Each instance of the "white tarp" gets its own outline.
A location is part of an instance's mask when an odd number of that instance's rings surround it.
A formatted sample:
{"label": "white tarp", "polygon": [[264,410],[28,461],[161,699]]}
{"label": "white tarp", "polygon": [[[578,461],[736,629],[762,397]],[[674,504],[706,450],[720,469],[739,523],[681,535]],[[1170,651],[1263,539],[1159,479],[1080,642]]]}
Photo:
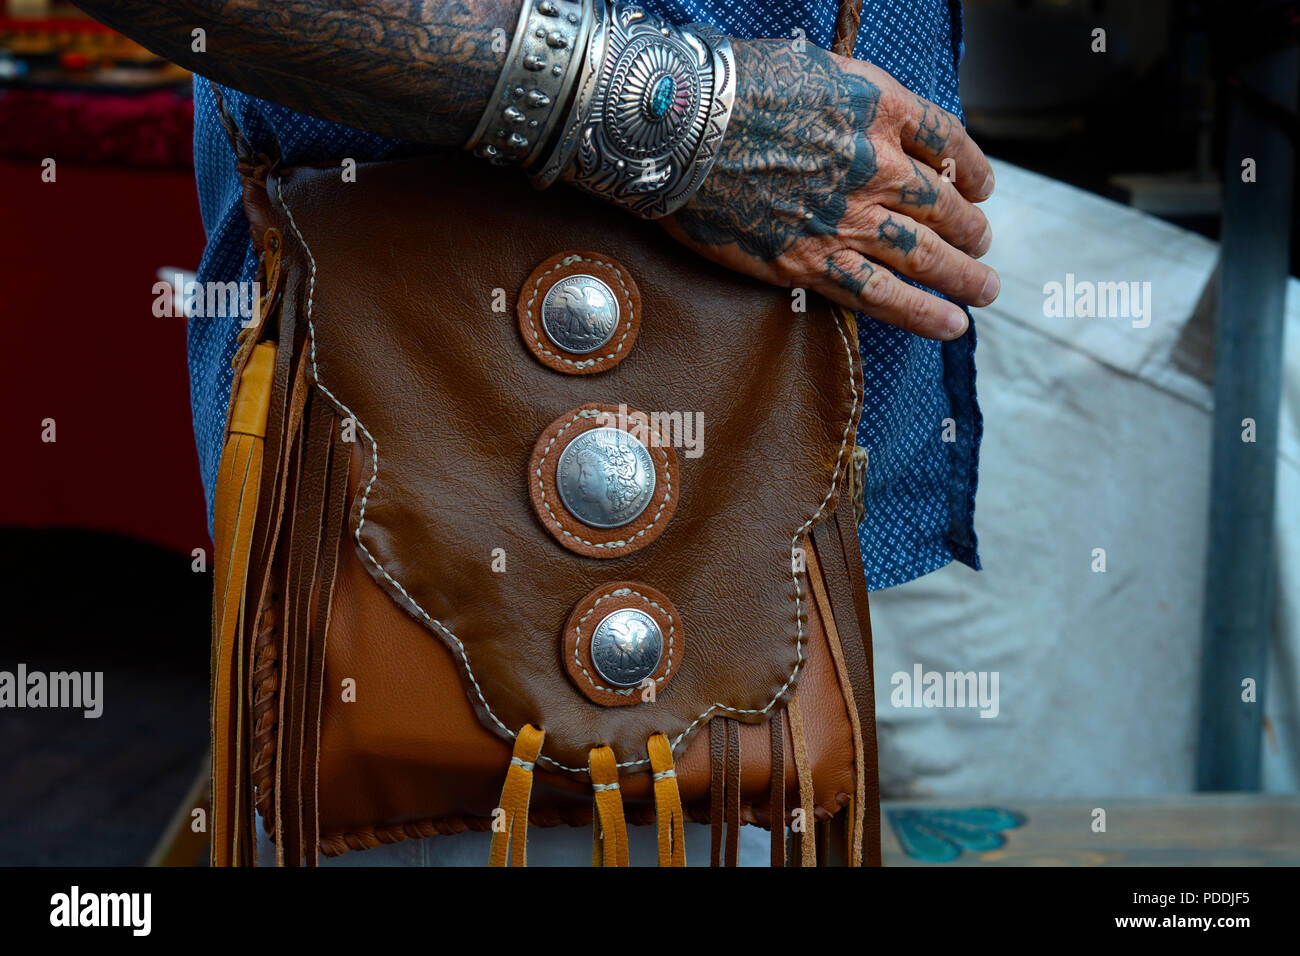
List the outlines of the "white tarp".
{"label": "white tarp", "polygon": [[[1194,789],[1203,585],[1207,534],[1212,388],[1189,370],[1209,361],[1194,334],[1178,345],[1215,270],[1218,244],[1116,203],[1003,163],[996,163],[997,193],[986,207],[996,238],[987,260],[1002,276],[1002,294],[993,306],[976,313],[978,385],[985,422],[976,517],[984,572],[955,565],[872,597],[882,784],[885,795],[975,798],[1150,794]],[[1277,623],[1262,706],[1272,731],[1264,740],[1264,787],[1294,792],[1300,779],[1300,679],[1300,369],[1300,280],[1289,284],[1277,499]],[[979,708],[895,707],[902,685],[892,675],[916,672],[997,672],[998,716],[981,718]],[[1047,317],[1045,287],[1053,281],[1080,290],[1085,283],[1150,283],[1149,325],[1130,302],[1129,317]],[[1099,547],[1105,551],[1105,573],[1093,571]]]}

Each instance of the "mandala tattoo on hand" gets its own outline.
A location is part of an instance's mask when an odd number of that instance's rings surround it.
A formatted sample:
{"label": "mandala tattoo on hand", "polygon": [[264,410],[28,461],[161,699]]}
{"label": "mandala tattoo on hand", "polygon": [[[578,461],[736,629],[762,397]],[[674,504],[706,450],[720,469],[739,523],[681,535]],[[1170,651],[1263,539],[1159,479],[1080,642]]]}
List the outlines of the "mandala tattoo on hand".
{"label": "mandala tattoo on hand", "polygon": [[868,134],[875,121],[881,93],[875,84],[840,67],[829,53],[811,45],[798,54],[783,40],[738,45],[738,86],[732,120],[712,173],[690,203],[677,213],[677,222],[692,240],[706,246],[735,245],[748,254],[768,263],[778,258],[805,236],[836,236],[850,196],[873,179],[879,171],[875,149]]}

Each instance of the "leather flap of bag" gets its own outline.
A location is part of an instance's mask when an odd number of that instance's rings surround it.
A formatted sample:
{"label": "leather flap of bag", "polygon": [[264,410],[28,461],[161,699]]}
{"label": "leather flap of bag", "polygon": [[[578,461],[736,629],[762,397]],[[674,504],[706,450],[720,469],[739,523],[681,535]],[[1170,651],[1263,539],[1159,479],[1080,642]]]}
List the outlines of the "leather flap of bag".
{"label": "leather flap of bag", "polygon": [[[542,765],[585,774],[589,747],[609,743],[624,769],[647,767],[646,740],[658,730],[677,746],[716,713],[761,723],[796,685],[804,655],[808,595],[794,572],[800,535],[831,513],[851,455],[860,407],[861,375],[851,323],[813,294],[800,312],[791,293],[729,272],[681,248],[659,229],[562,187],[540,194],[524,183],[457,154],[357,167],[355,182],[343,182],[339,167],[288,169],[269,184],[278,224],[291,244],[289,309],[307,328],[315,380],[343,417],[352,418],[365,460],[350,519],[358,555],[378,584],[452,650],[477,713],[491,730],[510,740],[527,721],[546,730]],[[567,551],[539,520],[530,501],[528,466],[538,437],[561,414],[592,402],[702,420],[698,447],[676,447],[680,485],[675,513],[656,541],[630,554],[602,559]],[[632,277],[640,292],[640,335],[625,359],[599,374],[567,375],[543,364],[526,348],[514,310],[522,286],[536,265],[568,249],[607,256]],[[603,707],[580,693],[562,667],[563,629],[577,603],[606,581],[642,581],[670,599],[688,637],[675,674],[651,702]]]}

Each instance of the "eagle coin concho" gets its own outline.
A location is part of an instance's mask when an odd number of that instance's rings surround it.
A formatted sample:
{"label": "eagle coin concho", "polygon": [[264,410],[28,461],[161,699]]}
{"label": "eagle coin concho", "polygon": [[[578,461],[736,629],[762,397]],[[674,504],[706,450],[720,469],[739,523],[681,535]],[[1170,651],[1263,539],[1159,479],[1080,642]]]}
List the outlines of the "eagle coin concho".
{"label": "eagle coin concho", "polygon": [[623,430],[612,427],[598,427],[579,434],[565,446],[559,457],[556,472],[556,483],[562,503],[573,517],[590,527],[603,529],[618,528],[630,523],[640,516],[652,499],[656,485],[654,466],[648,449],[638,438]]}
{"label": "eagle coin concho", "polygon": [[562,664],[574,688],[591,702],[603,707],[637,707],[653,703],[666,690],[688,654],[683,620],[667,595],[642,581],[628,579],[607,582],[589,592],[574,605],[564,627],[560,650]]}
{"label": "eagle coin concho", "polygon": [[538,264],[522,284],[516,305],[518,325],[524,346],[538,362],[554,371],[573,376],[595,375],[610,370],[626,359],[636,343],[641,321],[641,299],[634,277],[616,258],[602,251],[569,250],[554,254]]}
{"label": "eagle coin concho", "polygon": [[557,281],[546,293],[541,309],[542,327],[547,337],[558,347],[572,354],[589,354],[609,342],[618,326],[620,314],[619,303],[612,289],[601,279],[589,274],[575,274]]}
{"label": "eagle coin concho", "polygon": [[624,608],[608,614],[596,627],[592,635],[590,651],[593,665],[602,679],[616,687],[636,687],[658,670],[663,651],[664,641],[659,625],[649,614],[634,608]]}

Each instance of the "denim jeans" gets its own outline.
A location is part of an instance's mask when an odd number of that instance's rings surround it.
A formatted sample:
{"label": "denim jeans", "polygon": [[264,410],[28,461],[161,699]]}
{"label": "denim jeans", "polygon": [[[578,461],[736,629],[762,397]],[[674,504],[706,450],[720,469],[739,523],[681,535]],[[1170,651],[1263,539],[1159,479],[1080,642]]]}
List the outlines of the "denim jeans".
{"label": "denim jeans", "polygon": [[[404,840],[400,842],[320,860],[321,866],[482,866],[487,864],[491,833],[467,832],[456,835]],[[560,826],[551,828],[529,827],[528,862],[530,866],[588,866],[591,861],[592,834],[590,828]],[[770,859],[770,838],[767,830],[746,825],[741,832],[738,863],[743,866],[767,866]],[[656,828],[652,826],[628,826],[630,860],[633,866],[650,866],[657,862]],[[710,828],[705,824],[686,825],[686,856],[688,865],[709,865]],[[274,865],[276,849],[266,836],[259,816],[258,823],[258,863],[263,866]]]}

